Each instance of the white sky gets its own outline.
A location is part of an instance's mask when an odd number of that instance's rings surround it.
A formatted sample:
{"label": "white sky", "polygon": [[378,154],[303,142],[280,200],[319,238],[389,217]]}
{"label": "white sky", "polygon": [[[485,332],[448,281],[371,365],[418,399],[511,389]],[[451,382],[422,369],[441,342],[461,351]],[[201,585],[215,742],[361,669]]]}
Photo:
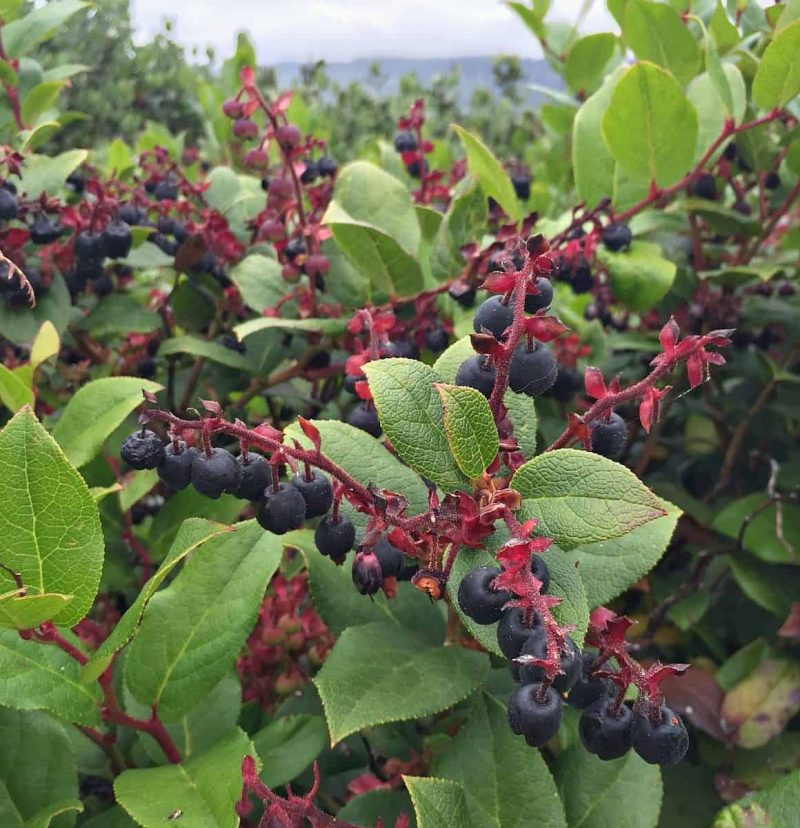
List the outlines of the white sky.
{"label": "white sky", "polygon": [[[261,60],[268,63],[317,59],[344,61],[356,58],[387,57],[414,58],[480,56],[509,52],[525,57],[540,56],[539,44],[518,18],[499,0],[223,0],[131,0],[139,39],[146,39],[160,28],[160,21],[166,16],[175,20],[177,40],[188,46],[213,45],[223,58],[232,51],[237,32],[246,28],[254,39]],[[581,28],[589,31],[611,26],[612,20],[599,0]],[[552,17],[572,21],[581,5],[580,0],[554,0]]]}

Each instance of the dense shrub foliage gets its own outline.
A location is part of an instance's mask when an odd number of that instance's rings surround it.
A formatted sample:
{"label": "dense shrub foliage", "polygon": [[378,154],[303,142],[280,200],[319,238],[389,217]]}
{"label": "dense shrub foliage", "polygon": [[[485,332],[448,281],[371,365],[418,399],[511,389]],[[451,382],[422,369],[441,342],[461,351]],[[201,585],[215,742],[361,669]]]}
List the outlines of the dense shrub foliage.
{"label": "dense shrub foliage", "polygon": [[[462,113],[441,78],[426,93],[407,78],[397,99],[375,99],[363,87],[331,88],[321,67],[307,67],[299,89],[279,92],[245,36],[221,67],[190,67],[167,31],[150,46],[134,46],[124,3],[0,1],[0,418],[0,822],[20,826],[393,826],[648,828],[796,825],[800,811],[800,454],[798,251],[800,247],[800,5],[791,0],[763,9],[751,0],[607,0],[616,32],[585,35],[550,18],[550,2],[509,3],[564,82],[535,113],[522,109],[518,65],[508,57],[495,64],[500,96],[481,91]],[[124,49],[109,51],[101,35],[115,26]]]}

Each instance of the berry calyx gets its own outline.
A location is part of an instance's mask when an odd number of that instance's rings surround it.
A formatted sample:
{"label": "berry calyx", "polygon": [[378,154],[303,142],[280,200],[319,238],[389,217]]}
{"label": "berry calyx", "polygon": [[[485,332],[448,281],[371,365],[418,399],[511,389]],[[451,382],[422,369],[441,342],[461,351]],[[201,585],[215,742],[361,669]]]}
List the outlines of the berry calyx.
{"label": "berry calyx", "polygon": [[328,515],[320,521],[315,530],[315,543],[320,553],[325,556],[330,556],[337,564],[343,561],[347,553],[352,548],[355,541],[355,526],[350,520],[340,515],[335,518],[333,515]]}
{"label": "berry calyx", "polygon": [[363,595],[373,595],[381,589],[384,581],[384,576],[379,559],[371,549],[362,546],[357,550],[353,560],[352,573],[352,578],[358,592]]}
{"label": "berry calyx", "polygon": [[549,306],[552,302],[553,298],[553,289],[551,281],[544,276],[536,277],[535,283],[538,293],[528,293],[525,298],[524,309],[526,313],[534,313]]}
{"label": "berry calyx", "polygon": [[137,470],[154,469],[161,463],[165,455],[165,451],[161,438],[152,431],[141,429],[130,435],[123,441],[120,453],[123,460],[132,468]]}
{"label": "berry calyx", "polygon": [[624,450],[627,438],[627,428],[624,419],[615,412],[612,412],[607,422],[597,421],[589,424],[592,451],[605,457],[612,459],[618,458]]}
{"label": "berry calyx", "polygon": [[241,478],[238,486],[233,493],[237,498],[252,501],[259,501],[271,479],[271,469],[265,458],[260,455],[248,452],[239,456],[237,461],[241,469]]}
{"label": "berry calyx", "polygon": [[632,240],[632,234],[630,229],[627,224],[621,223],[612,223],[603,228],[602,235],[603,242],[606,248],[612,252],[616,252],[630,247]]}
{"label": "berry calyx", "polygon": [[633,723],[632,742],[634,750],[645,762],[667,766],[680,762],[688,751],[689,739],[686,728],[680,716],[665,705],[661,705],[654,716],[636,716]]}
{"label": "berry calyx", "polygon": [[481,304],[476,311],[473,321],[473,328],[478,333],[489,331],[496,339],[500,339],[506,330],[511,326],[514,316],[514,311],[512,305],[503,303],[503,296],[492,296]]}
{"label": "berry calyx", "polygon": [[537,342],[531,350],[526,343],[517,346],[512,357],[509,374],[509,387],[517,393],[522,393],[532,397],[540,396],[552,386],[556,379],[558,368],[556,360],[551,350],[541,343]]}
{"label": "berry calyx", "polygon": [[558,731],[563,717],[563,706],[561,698],[552,687],[544,688],[540,683],[521,685],[511,696],[508,703],[508,722],[513,732],[518,735],[523,735],[530,746],[540,747],[547,743]]}
{"label": "berry calyx", "polygon": [[457,600],[462,611],[477,623],[485,625],[496,623],[503,616],[503,607],[511,598],[510,593],[505,590],[495,590],[492,586],[493,581],[502,572],[498,567],[482,566],[473,569],[463,578],[459,586]]}
{"label": "berry calyx", "polygon": [[496,374],[494,367],[489,364],[486,357],[478,354],[468,358],[460,365],[455,377],[455,385],[473,388],[481,392],[485,397],[489,398],[494,387]]}
{"label": "berry calyx", "polygon": [[304,498],[298,489],[286,483],[279,483],[277,489],[273,484],[266,489],[257,514],[258,523],[265,529],[277,535],[281,535],[287,532],[301,527],[306,515],[306,507]]}
{"label": "berry calyx", "polygon": [[301,471],[292,478],[291,483],[301,494],[305,502],[305,514],[306,518],[320,517],[328,512],[333,502],[333,490],[329,479],[323,474],[317,470],[311,470],[308,477],[305,471]]}
{"label": "berry calyx", "polygon": [[361,402],[353,409],[348,417],[347,421],[350,425],[376,437],[380,437],[382,433],[382,429],[376,409],[371,405],[368,406],[366,402]]}
{"label": "berry calyx", "polygon": [[177,491],[186,488],[191,481],[192,466],[199,453],[195,447],[188,447],[185,442],[181,440],[176,443],[171,441],[164,447],[164,456],[157,468],[159,478],[172,489]]}
{"label": "berry calyx", "polygon": [[210,454],[200,451],[192,464],[191,481],[195,489],[200,493],[212,499],[217,499],[225,492],[235,492],[241,480],[241,468],[233,454],[222,448],[213,448]]}
{"label": "berry calyx", "polygon": [[635,717],[628,706],[624,704],[620,705],[618,710],[614,710],[615,700],[606,696],[598,699],[584,710],[579,720],[579,735],[586,750],[604,760],[613,760],[621,757],[630,749],[632,741],[632,732]]}

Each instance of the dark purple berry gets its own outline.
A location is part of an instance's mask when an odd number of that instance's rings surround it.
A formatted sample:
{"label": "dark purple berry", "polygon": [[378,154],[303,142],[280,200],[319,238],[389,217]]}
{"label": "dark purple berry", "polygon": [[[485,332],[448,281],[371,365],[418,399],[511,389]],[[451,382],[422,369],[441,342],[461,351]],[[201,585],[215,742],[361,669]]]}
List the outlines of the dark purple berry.
{"label": "dark purple berry", "polygon": [[384,577],[396,577],[405,565],[405,557],[401,551],[395,547],[386,537],[382,537],[374,544],[373,551],[380,563],[381,569]]}
{"label": "dark purple berry", "polygon": [[241,480],[241,467],[232,453],[222,448],[213,448],[210,454],[200,451],[193,462],[191,476],[191,481],[195,489],[200,493],[212,499],[217,499],[225,492],[235,492]]}
{"label": "dark purple berry", "polygon": [[347,420],[350,425],[376,437],[381,437],[382,431],[377,411],[372,405],[368,405],[364,402],[360,402],[351,412]]}
{"label": "dark purple berry", "polygon": [[585,258],[581,257],[575,263],[570,272],[568,280],[574,293],[579,294],[589,292],[594,287],[594,278],[590,267]]}
{"label": "dark purple berry", "polygon": [[280,483],[277,489],[271,484],[265,491],[257,515],[258,522],[265,529],[277,535],[281,535],[287,532],[301,527],[305,518],[305,500],[297,488],[285,483]]}
{"label": "dark purple berry", "polygon": [[305,502],[305,514],[306,518],[320,517],[328,512],[333,502],[333,490],[329,479],[318,470],[310,470],[310,477],[304,470],[299,472],[292,478],[291,483],[301,494]]}
{"label": "dark purple berry", "polygon": [[323,156],[318,160],[317,165],[320,175],[327,177],[332,177],[336,175],[338,168],[338,166],[334,160],[328,156]]}
{"label": "dark purple berry", "polygon": [[716,179],[713,175],[706,173],[699,176],[690,187],[691,193],[696,197],[708,200],[714,200],[717,195]]}
{"label": "dark purple berry", "polygon": [[[559,693],[568,692],[578,679],[581,668],[581,653],[572,639],[568,637],[563,645],[561,655],[561,672],[553,680],[552,685]],[[520,655],[527,655],[544,660],[547,656],[547,642],[546,635],[531,635],[521,649]],[[520,664],[519,681],[523,683],[543,682],[546,677],[544,669],[533,664]]]}
{"label": "dark purple berry", "polygon": [[589,670],[596,659],[596,654],[589,652],[583,652],[581,670],[578,678],[569,693],[567,701],[570,705],[578,709],[583,709],[602,697],[612,695],[614,691],[614,685],[609,679],[592,677],[589,674]]}
{"label": "dark purple berry", "polygon": [[663,704],[657,713],[655,721],[649,716],[635,716],[632,731],[632,742],[634,750],[645,762],[667,766],[681,762],[688,749],[689,739],[686,728],[680,716]]}
{"label": "dark purple berry", "polygon": [[102,234],[105,251],[108,256],[113,259],[124,258],[129,254],[132,244],[132,236],[129,225],[123,221],[119,220],[115,220],[108,223],[104,229]]}
{"label": "dark purple berry", "polygon": [[604,760],[613,760],[621,757],[630,749],[632,741],[632,730],[635,718],[629,707],[623,704],[614,712],[615,700],[608,696],[602,696],[584,710],[579,720],[579,735],[586,750]]}
{"label": "dark purple berry", "polygon": [[412,339],[401,339],[393,342],[389,342],[384,350],[387,357],[395,358],[418,359],[420,355],[419,349]]}
{"label": "dark purple berry", "polygon": [[511,326],[514,316],[514,311],[512,305],[503,303],[503,296],[497,295],[489,298],[478,307],[473,320],[473,327],[476,332],[489,332],[497,339],[501,338],[505,331]]}
{"label": "dark purple berry", "polygon": [[160,437],[152,431],[141,429],[128,436],[123,442],[121,448],[121,457],[130,467],[137,470],[154,469],[161,463],[165,455],[164,446]]}
{"label": "dark purple berry", "polygon": [[395,136],[394,143],[395,150],[399,153],[410,152],[417,150],[418,144],[416,137],[411,131],[401,131]]}
{"label": "dark purple berry", "polygon": [[0,220],[10,220],[17,218],[18,206],[18,201],[16,196],[7,189],[1,187],[0,192]]}
{"label": "dark purple berry", "polygon": [[329,556],[336,562],[340,562],[352,547],[355,541],[355,526],[350,520],[340,515],[335,520],[332,515],[328,515],[320,521],[315,530],[315,544],[322,555]]}
{"label": "dark purple berry", "polygon": [[514,189],[515,193],[520,200],[526,201],[530,198],[531,188],[531,177],[528,175],[516,175],[511,177],[511,182]]}
{"label": "dark purple berry", "polygon": [[546,394],[561,402],[569,402],[578,391],[583,387],[580,375],[576,369],[565,366],[559,365],[555,382]]}
{"label": "dark purple berry", "polygon": [[94,233],[87,231],[83,231],[76,236],[74,244],[74,252],[76,256],[81,259],[95,260],[102,259],[104,255],[104,248],[102,235],[99,233]]}
{"label": "dark purple berry", "polygon": [[556,379],[558,368],[556,360],[551,350],[537,341],[531,351],[527,343],[523,343],[516,348],[512,357],[509,375],[509,387],[517,393],[522,393],[531,397],[540,396],[552,386]]}
{"label": "dark purple berry", "polygon": [[781,180],[779,174],[776,172],[770,172],[765,176],[764,181],[764,187],[768,190],[775,190],[779,188],[781,184]]}
{"label": "dark purple berry", "polygon": [[524,308],[526,313],[534,313],[544,308],[549,307],[553,299],[553,289],[551,281],[547,277],[540,276],[535,280],[535,284],[539,292],[535,294],[529,293],[526,295]]}
{"label": "dark purple berry", "polygon": [[489,365],[486,357],[478,354],[468,358],[460,365],[455,378],[455,385],[473,388],[481,392],[485,397],[490,398],[494,386],[496,373],[494,367]]}
{"label": "dark purple berry", "polygon": [[451,298],[457,302],[460,306],[468,309],[473,307],[476,299],[476,289],[474,286],[462,281],[457,281],[452,284],[448,291]]}
{"label": "dark purple berry", "polygon": [[355,554],[352,567],[352,579],[359,593],[363,595],[372,595],[379,591],[383,584],[384,577],[380,561],[373,551],[366,547],[360,547]]}
{"label": "dark purple berry", "polygon": [[473,569],[462,579],[458,591],[458,603],[462,611],[477,623],[486,625],[498,622],[503,614],[503,607],[511,598],[510,593],[505,590],[496,590],[492,588],[492,582],[502,572],[498,567],[482,566]]}
{"label": "dark purple berry", "polygon": [[598,421],[588,424],[591,438],[592,451],[605,457],[612,459],[618,458],[624,450],[627,438],[627,430],[625,422],[622,417],[615,412],[611,412],[608,422]]}
{"label": "dark purple berry", "polygon": [[177,442],[177,448],[173,441],[168,442],[164,450],[164,457],[157,469],[159,477],[167,486],[174,490],[181,490],[187,487],[191,481],[192,469],[194,461],[198,455],[198,450],[194,447],[188,447],[183,440]]}
{"label": "dark purple berry", "polygon": [[563,707],[561,698],[552,687],[543,688],[540,684],[535,683],[519,686],[511,696],[508,703],[508,720],[512,731],[518,735],[523,735],[530,746],[540,747],[547,743],[558,732],[563,716]]}
{"label": "dark purple berry", "polygon": [[428,330],[425,335],[425,345],[430,351],[436,354],[440,353],[447,348],[449,341],[449,335],[446,329],[442,326],[436,326]]}
{"label": "dark purple berry", "polygon": [[53,221],[46,215],[40,213],[35,219],[30,229],[30,241],[35,245],[39,246],[53,243],[60,237],[62,230],[61,225]]}
{"label": "dark purple berry", "polygon": [[233,494],[238,498],[251,501],[259,501],[267,487],[271,483],[272,473],[269,463],[261,455],[248,452],[247,455],[240,454],[237,461],[241,469],[241,478],[239,484]]}
{"label": "dark purple berry", "polygon": [[621,223],[612,223],[603,228],[602,235],[602,239],[605,246],[608,250],[615,252],[628,249],[632,241],[632,234],[630,229],[627,224]]}
{"label": "dark purple berry", "polygon": [[518,607],[513,607],[503,612],[497,628],[497,640],[500,649],[508,659],[513,659],[518,656],[529,637],[542,628],[536,615],[530,625],[525,624],[522,609]]}

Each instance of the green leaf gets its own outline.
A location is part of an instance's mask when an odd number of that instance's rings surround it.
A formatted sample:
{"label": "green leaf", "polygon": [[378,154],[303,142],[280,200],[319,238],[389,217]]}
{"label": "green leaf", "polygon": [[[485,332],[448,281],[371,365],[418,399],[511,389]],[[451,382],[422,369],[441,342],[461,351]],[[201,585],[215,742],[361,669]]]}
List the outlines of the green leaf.
{"label": "green leaf", "polygon": [[73,598],[73,596],[52,593],[20,596],[17,592],[0,596],[0,627],[21,630],[30,630],[57,616]]}
{"label": "green leaf", "polygon": [[720,717],[730,729],[736,745],[748,749],[762,747],[782,732],[788,723],[800,709],[800,664],[790,660],[767,658],[759,664],[758,669],[729,691],[723,700]]}
{"label": "green leaf", "polygon": [[566,810],[567,823],[570,828],[605,828],[612,825],[616,828],[657,828],[663,793],[659,766],[648,765],[632,751],[622,758],[611,761],[602,761],[577,744],[565,751],[557,759],[555,773],[559,791]]}
{"label": "green leaf", "polygon": [[[800,564],[800,506],[785,502],[782,506],[782,541],[778,534],[778,513],[774,504],[758,513],[746,527],[743,537],[744,548],[758,558],[769,563],[788,564]],[[764,494],[754,493],[730,502],[715,516],[712,527],[717,531],[732,538],[738,538],[743,521],[757,509],[765,505],[767,498]]]}
{"label": "green leaf", "polygon": [[435,776],[450,779],[460,784],[465,792],[467,808],[473,828],[528,828],[532,825],[541,825],[550,828],[566,828],[563,806],[560,802],[552,776],[539,751],[530,749],[520,737],[515,736],[508,726],[506,708],[492,697],[479,693],[475,697],[466,723],[433,763],[432,772]]}
{"label": "green leaf", "polygon": [[254,520],[234,526],[235,531],[210,539],[195,552],[168,588],[153,597],[143,614],[139,630],[127,651],[125,662],[125,680],[132,694],[142,704],[157,706],[162,719],[167,722],[179,719],[197,705],[219,683],[230,668],[252,629],[268,583],[280,563],[283,550],[282,539],[263,530]]}
{"label": "green leaf", "polygon": [[78,799],[78,778],[75,751],[65,727],[46,714],[38,712],[20,712],[6,708],[0,708],[0,743],[4,744],[0,756],[0,824],[9,828],[31,828],[35,825],[49,826],[50,818],[63,811],[65,802],[72,802],[72,810],[82,810],[82,805]]}
{"label": "green leaf", "polygon": [[586,589],[587,600],[590,607],[605,605],[649,572],[662,557],[671,539],[681,511],[664,500],[664,505],[668,511],[666,515],[655,519],[621,536],[605,541],[579,545],[566,553],[567,559],[580,576]]}
{"label": "green leaf", "polygon": [[313,679],[321,697],[333,745],[359,730],[390,722],[407,720],[437,713],[466,698],[480,683],[489,668],[487,657],[483,654],[457,647],[433,646],[393,624],[371,623],[346,629],[337,641],[320,671]]}
{"label": "green leaf", "polygon": [[499,449],[499,437],[492,413],[487,400],[480,392],[474,389],[438,383],[435,387],[441,399],[447,440],[453,456],[462,472],[470,479],[480,477],[495,458]]}
{"label": "green leaf", "polygon": [[191,757],[178,765],[124,771],[114,782],[114,792],[118,803],[144,828],[162,828],[171,818],[172,814],[180,813],[180,817],[173,817],[178,823],[186,828],[235,828],[240,824],[234,806],[242,793],[241,764],[245,756],[254,754],[253,746],[246,734],[237,728],[208,751]]}
{"label": "green leaf", "polygon": [[3,677],[0,687],[0,706],[23,710],[47,710],[65,721],[92,726],[100,723],[100,707],[101,695],[98,684],[86,685],[80,681],[80,665],[59,648],[20,638],[18,632],[11,630],[1,630],[0,635],[0,673]]}
{"label": "green leaf", "polygon": [[472,826],[463,787],[452,781],[430,777],[415,777],[404,775],[403,780],[411,796],[419,828],[471,828]]}
{"label": "green leaf", "polygon": [[676,265],[664,257],[660,245],[649,242],[634,240],[627,251],[613,252],[602,246],[597,246],[597,258],[606,268],[610,277],[614,295],[628,310],[645,312],[658,303],[666,294],[673,284],[677,270]]}
{"label": "green leaf", "polygon": [[12,413],[15,413],[24,406],[33,404],[35,399],[32,389],[20,379],[20,377],[9,369],[4,365],[0,364],[0,400],[5,407],[9,409]]}
{"label": "green leaf", "polygon": [[[390,491],[401,493],[409,500],[409,514],[425,512],[428,507],[428,489],[418,475],[402,463],[377,440],[361,430],[342,422],[333,420],[312,420],[313,425],[320,431],[322,453],[364,485],[375,483]],[[308,447],[312,444],[295,423],[286,428],[287,436],[299,440],[303,446]]]}
{"label": "green leaf", "polygon": [[[741,73],[735,65],[727,63],[720,67],[720,77],[716,82],[710,71],[699,75],[692,81],[687,91],[687,98],[694,107],[698,116],[698,133],[694,161],[699,160],[723,131],[726,119],[731,118],[738,124],[742,121],[745,111],[747,97],[745,83]],[[728,102],[723,97],[720,90],[727,91]],[[722,153],[723,147],[719,148],[717,155]],[[746,218],[738,214],[741,219]]]}
{"label": "green leaf", "polygon": [[29,200],[33,200],[44,192],[55,196],[63,189],[66,178],[88,157],[88,150],[77,149],[64,152],[56,156],[32,155],[27,158],[23,170],[22,179],[19,186],[20,192],[25,193]]}
{"label": "green leaf", "polygon": [[143,307],[128,296],[123,294],[115,293],[101,300],[86,318],[81,320],[80,325],[97,338],[120,333],[147,333],[157,330],[161,325],[161,320],[157,313]]}
{"label": "green leaf", "polygon": [[60,338],[58,332],[52,323],[48,320],[44,322],[36,335],[31,348],[30,362],[31,372],[35,372],[40,365],[58,354],[60,350]]}
{"label": "green leaf", "polygon": [[587,94],[595,90],[599,85],[607,66],[613,55],[617,44],[617,39],[612,33],[600,33],[586,36],[577,41],[570,51],[566,62],[564,76],[568,85],[573,92],[580,92]]}
{"label": "green leaf", "polygon": [[440,380],[432,368],[418,361],[399,358],[392,358],[366,363],[364,369],[383,430],[400,457],[413,469],[448,490],[463,487],[466,482],[451,452],[447,439],[441,401],[433,385]]}
{"label": "green leaf", "polygon": [[229,527],[199,518],[190,518],[182,523],[168,554],[153,576],[145,584],[134,602],[117,623],[112,633],[91,656],[83,669],[81,678],[84,683],[95,681],[112,662],[114,654],[127,644],[137,632],[145,609],[158,588],[177,565],[181,563],[188,555],[214,536],[230,531]]}
{"label": "green leaf", "polygon": [[603,137],[601,127],[603,118],[609,106],[615,87],[625,72],[625,68],[619,67],[592,96],[585,101],[578,111],[573,121],[572,144],[572,160],[577,192],[581,199],[591,204],[596,204],[605,197],[612,197],[614,193],[614,179],[616,163]]}
{"label": "green leaf", "polygon": [[34,8],[22,17],[5,25],[3,29],[3,43],[6,54],[11,58],[19,58],[28,52],[37,45],[50,37],[76,13],[89,6],[89,3],[78,0],[55,0],[46,5]]}
{"label": "green leaf", "polygon": [[538,533],[553,539],[565,552],[581,545],[616,538],[666,514],[669,505],[657,497],[626,467],[593,453],[571,449],[562,449],[535,457],[517,470],[510,485],[521,493],[527,510],[539,519]]}
{"label": "green leaf", "polygon": [[473,184],[466,191],[455,196],[450,204],[433,242],[430,258],[432,274],[436,281],[450,278],[464,267],[465,261],[461,251],[462,247],[482,233],[486,223],[487,211],[487,202],[483,191],[477,184]]}
{"label": "green leaf", "polygon": [[113,491],[119,491],[119,502],[121,511],[126,512],[138,501],[152,490],[159,483],[159,477],[156,469],[135,470],[121,479],[121,487]]}
{"label": "green leaf", "polygon": [[328,745],[328,733],[324,718],[317,715],[302,714],[277,718],[253,736],[253,742],[262,764],[261,780],[272,789],[292,781],[311,765]]}
{"label": "green leaf", "polygon": [[682,21],[678,13],[667,5],[639,0],[629,0],[626,7],[623,31],[626,42],[638,59],[653,62],[671,73],[681,85],[687,84],[700,69],[701,55],[697,42],[691,32]]}
{"label": "green leaf", "polygon": [[165,356],[177,354],[188,354],[197,357],[201,357],[237,370],[250,371],[253,366],[248,357],[217,342],[202,339],[189,335],[184,335],[165,340],[159,349],[159,356]]}
{"label": "green leaf", "polygon": [[713,37],[717,47],[721,53],[727,52],[740,41],[740,36],[737,28],[728,18],[723,5],[722,0],[717,0],[715,10],[709,22],[709,30]]}
{"label": "green leaf", "polygon": [[800,19],[782,29],[766,49],[760,63],[753,82],[752,93],[755,103],[763,109],[769,109],[780,106],[784,106],[794,99],[800,92]]}
{"label": "green leaf", "polygon": [[[743,215],[728,207],[700,198],[691,197],[675,200],[669,209],[679,212],[690,212],[699,216],[714,230],[718,233],[756,236],[760,231],[761,226],[759,220]],[[742,272],[741,267],[726,267],[724,272]]]}
{"label": "green leaf", "polygon": [[348,319],[344,318],[321,318],[287,319],[267,317],[253,319],[235,326],[234,333],[241,340],[259,331],[270,329],[291,331],[296,330],[335,335],[345,333]]}
{"label": "green leaf", "polygon": [[614,88],[609,106],[602,120],[602,132],[609,150],[624,172],[636,181],[646,184],[653,182],[660,187],[666,187],[678,181],[690,167],[695,151],[697,131],[697,114],[686,98],[678,82],[667,72],[650,63],[643,62],[629,69]]}
{"label": "green leaf", "polygon": [[789,615],[793,604],[800,592],[800,569],[794,566],[767,565],[746,554],[732,555],[729,561],[734,578],[744,593],[756,604],[779,618],[784,619]]}
{"label": "green leaf", "polygon": [[135,162],[132,150],[121,138],[115,138],[109,143],[107,151],[106,166],[107,170],[112,176],[119,177],[127,170],[133,167]]}
{"label": "green leaf", "polygon": [[316,611],[334,634],[339,634],[348,627],[373,622],[392,624],[425,638],[430,644],[437,645],[443,643],[445,632],[445,620],[437,605],[430,601],[426,595],[409,583],[398,583],[397,596],[389,601],[382,592],[367,602],[352,587],[351,566],[337,566],[329,557],[321,555],[315,546],[312,530],[298,530],[284,536],[285,545],[299,547],[306,562],[311,594]]}
{"label": "green leaf", "polygon": [[[790,827],[800,811],[800,771],[795,770],[763,790],[756,792],[745,797],[741,802],[744,807],[755,806],[763,808],[776,825]],[[747,826],[748,822],[743,822],[743,826]]]}
{"label": "green leaf", "polygon": [[134,269],[150,269],[172,267],[174,263],[174,256],[167,254],[152,242],[146,241],[130,251],[127,257],[120,260],[120,262]]}
{"label": "green leaf", "polygon": [[[88,612],[97,591],[104,557],[104,545],[97,507],[84,480],[69,463],[55,442],[40,425],[31,410],[25,407],[0,431],[0,466],[5,469],[0,482],[0,500],[4,504],[0,514],[0,535],[3,539],[2,563],[20,574],[29,594],[62,593],[75,598],[51,619],[65,626],[76,624]],[[13,583],[4,571],[0,576],[0,584]]]}
{"label": "green leaf", "polygon": [[421,236],[418,221],[409,193],[400,181],[374,165],[363,160],[346,165],[338,175],[332,201],[321,221],[331,227],[335,241],[351,262],[373,286],[373,291],[383,299],[395,294],[402,297],[418,292],[424,287],[422,271],[416,258]]}
{"label": "green leaf", "polygon": [[21,107],[21,114],[23,122],[27,124],[32,124],[55,103],[62,89],[65,85],[65,81],[50,80],[39,84],[32,88],[24,98]]}
{"label": "green leaf", "polygon": [[53,435],[72,464],[80,467],[92,460],[102,448],[105,441],[137,407],[143,403],[142,391],[154,393],[164,388],[159,383],[136,377],[107,377],[91,381],[82,387],[73,395],[53,428]]}
{"label": "green leaf", "polygon": [[404,791],[391,790],[383,788],[372,790],[349,800],[337,814],[337,818],[363,828],[374,828],[379,818],[383,819],[384,825],[393,826],[400,815],[405,814],[409,819],[409,828],[416,828],[416,822],[412,803],[408,794]]}
{"label": "green leaf", "polygon": [[281,273],[281,266],[276,259],[260,254],[253,253],[247,256],[230,270],[230,278],[236,286],[246,304],[256,312],[261,313],[266,309],[274,306],[287,291],[287,284],[283,279]]}
{"label": "green leaf", "polygon": [[500,163],[480,139],[459,125],[451,125],[463,144],[467,157],[467,165],[470,174],[477,179],[486,196],[493,198],[500,206],[510,219],[516,222],[521,219],[524,211],[522,203],[517,197],[508,175]]}

